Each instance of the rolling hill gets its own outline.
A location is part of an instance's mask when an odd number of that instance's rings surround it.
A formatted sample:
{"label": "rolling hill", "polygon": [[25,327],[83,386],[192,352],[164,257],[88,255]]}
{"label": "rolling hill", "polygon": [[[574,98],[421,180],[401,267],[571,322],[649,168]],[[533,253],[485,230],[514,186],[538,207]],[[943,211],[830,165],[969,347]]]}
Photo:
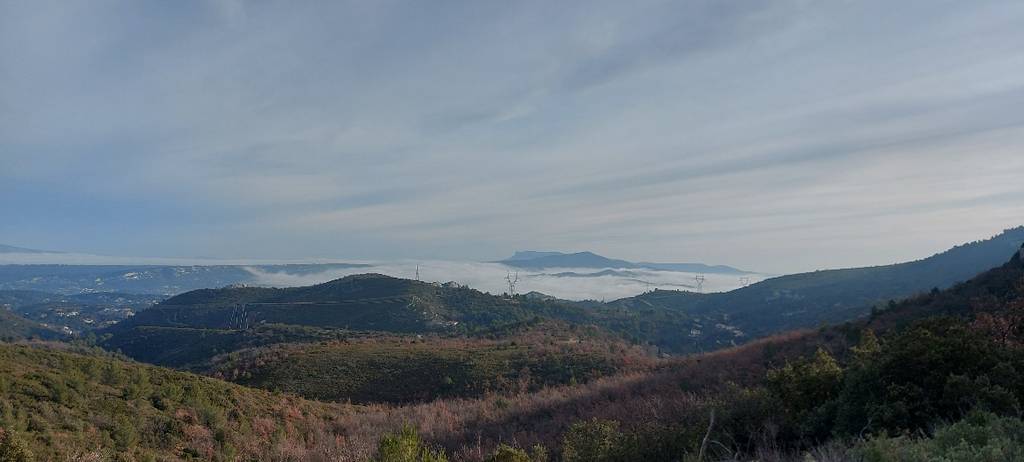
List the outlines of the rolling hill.
{"label": "rolling hill", "polygon": [[[1024,241],[1024,226],[1007,230],[991,239],[969,243],[921,260],[885,266],[819,271],[772,278],[747,287],[724,293],[700,295],[682,291],[657,291],[611,302],[612,306],[635,309],[655,307],[682,311],[696,318],[718,319],[717,324],[730,326],[743,335],[736,337],[741,341],[791,329],[813,327],[826,323],[837,323],[869,314],[874,307],[936,288],[943,289],[1004,263],[1007,257],[1015,253]],[[697,337],[703,345],[714,345],[719,333],[702,331]]]}
{"label": "rolling hill", "polygon": [[198,367],[217,354],[282,342],[308,342],[349,338],[371,332],[479,336],[493,330],[541,319],[596,326],[636,343],[654,345],[664,353],[674,354],[705,351],[728,347],[779,332],[841,322],[870,314],[873,307],[937,287],[944,288],[1004,262],[1024,241],[1024,228],[1017,228],[989,240],[968,244],[920,261],[880,267],[823,271],[775,278],[727,293],[713,294],[659,290],[609,303],[573,303],[537,296],[498,297],[454,284],[439,285],[372,274],[352,276],[313,286],[280,289],[248,287],[196,290],[170,299],[102,332],[101,345],[139,360],[178,367]]}
{"label": "rolling hill", "polygon": [[643,349],[626,343],[595,328],[572,329],[567,326],[549,322],[525,327],[495,340],[487,339],[385,336],[374,338],[353,338],[329,342],[280,344],[242,350],[214,357],[202,373],[248,386],[294,393],[307,398],[330,401],[362,403],[400,403],[432,401],[439,398],[478,397],[488,393],[519,393],[538,390],[545,387],[588,382],[596,378],[624,372],[648,370],[656,363]]}
{"label": "rolling hill", "polygon": [[454,284],[432,284],[374,274],[350,276],[314,286],[276,289],[272,288],[237,287],[199,290],[173,297],[99,333],[102,347],[120,351],[138,360],[179,367],[199,365],[217,354],[274,343],[331,340],[365,335],[369,332],[479,337],[496,335],[539,320],[555,320],[574,325],[593,325],[641,344],[648,339],[657,344],[671,344],[690,325],[690,318],[681,312],[664,309],[627,310],[598,304],[574,303],[534,296],[499,297]]}
{"label": "rolling hill", "polygon": [[568,311],[583,317],[584,311],[567,305],[548,304],[541,302],[521,303],[517,300],[494,296],[452,284],[447,285],[433,284],[376,274],[360,274],[311,286],[287,288],[230,287],[219,289],[202,289],[175,296],[140,314],[123,326],[148,325],[225,329],[243,329],[262,324],[284,324],[317,327],[411,333],[438,331],[464,331],[523,321],[543,313],[545,309]]}
{"label": "rolling hill", "polygon": [[[521,392],[485,394],[475,398],[455,397],[403,406],[351,406],[324,404],[252,389],[186,373],[124,361],[103,353],[0,344],[0,426],[35,452],[38,460],[63,460],[89,456],[99,460],[119,455],[136,460],[368,460],[402,428],[411,447],[444,448],[452,461],[480,461],[503,444],[547,446],[548,460],[677,460],[706,452],[702,440],[721,442],[707,448],[705,460],[794,460],[831,455],[829,460],[862,460],[866,453],[877,460],[980,460],[975,455],[988,454],[988,460],[1015,460],[1022,443],[1018,405],[1022,396],[1022,330],[1010,330],[1005,338],[990,329],[1018,324],[1024,293],[1024,255],[1017,253],[1006,263],[948,289],[933,291],[889,306],[864,319],[829,328],[789,333],[730,349],[684,358],[663,360],[657,369],[627,372],[582,383],[550,386]],[[308,363],[358,372],[378,354],[363,341],[281,346],[222,356],[219,372],[230,375],[236,367],[243,379],[284,385]],[[380,355],[432,355],[431,349],[407,337],[380,350]],[[492,377],[501,377],[504,358],[498,355],[495,369],[477,369]],[[416,383],[385,384],[393,391]],[[306,391],[332,393],[328,387]],[[426,371],[412,371],[412,381]],[[878,330],[878,340],[867,329]]]}
{"label": "rolling hill", "polygon": [[[711,455],[704,460],[835,460],[839,461],[1016,460],[1024,442],[1018,404],[1024,396],[1024,376],[1018,366],[1024,359],[1024,330],[1020,330],[1024,304],[1024,259],[1019,253],[1008,262],[946,290],[935,291],[894,305],[872,317],[821,329],[790,332],[724,350],[672,360],[656,371],[610,377],[583,386],[554,388],[512,398],[487,397],[476,400],[449,400],[397,409],[391,420],[413,422],[427,437],[457,455],[467,448],[513,440],[523,447],[541,443],[566,460],[696,460],[708,438],[722,443],[707,448]],[[1018,327],[1005,338],[988,333],[988,328],[1007,324],[978,322],[988,314]],[[592,458],[566,459],[567,446],[579,445],[600,455]]]}

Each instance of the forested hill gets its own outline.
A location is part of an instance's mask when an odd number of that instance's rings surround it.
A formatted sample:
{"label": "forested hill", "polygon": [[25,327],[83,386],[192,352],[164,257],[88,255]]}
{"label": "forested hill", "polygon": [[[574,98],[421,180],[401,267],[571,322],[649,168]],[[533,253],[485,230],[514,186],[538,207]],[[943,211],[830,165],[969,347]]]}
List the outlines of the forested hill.
{"label": "forested hill", "polygon": [[356,275],[313,286],[290,288],[234,287],[198,290],[173,297],[101,333],[103,346],[144,361],[180,367],[203,362],[223,352],[281,342],[332,340],[349,331],[479,336],[523,323],[544,319],[564,321],[572,325],[594,325],[638,343],[649,343],[673,354],[714,350],[791,329],[841,322],[869,314],[873,307],[888,305],[888,301],[950,286],[1005,262],[1024,242],[1024,228],[1017,228],[985,241],[964,245],[924,260],[888,266],[815,272],[776,278],[724,294],[703,294],[660,290],[606,304],[586,305],[526,296],[496,296],[454,284],[432,284],[374,274]]}
{"label": "forested hill", "polygon": [[868,314],[873,307],[937,288],[942,289],[971,278],[980,273],[1003,264],[1024,242],[1024,226],[1007,230],[991,239],[966,244],[918,261],[883,266],[819,271],[778,277],[726,293],[699,296],[679,291],[659,291],[612,302],[612,306],[629,308],[653,306],[683,311],[695,317],[719,318],[743,332],[745,338],[758,337],[795,328],[814,327],[824,323],[840,322]]}
{"label": "forested hill", "polygon": [[[408,426],[421,432],[404,440],[416,451],[423,445],[448,451],[451,460],[531,460],[483,458],[504,441],[531,448],[536,442],[550,449],[553,457],[534,459],[567,461],[620,460],[672,461],[708,450],[707,460],[803,460],[805,455],[834,454],[830,460],[1018,460],[1024,449],[1018,405],[1024,398],[1022,309],[1024,297],[1024,262],[1019,254],[1001,266],[944,291],[934,291],[891,306],[871,317],[831,328],[787,334],[729,350],[677,360],[656,369],[602,378],[584,383],[505,394],[487,393],[409,406],[359,407],[315,403],[107,357],[0,345],[0,402],[2,426],[37,454],[37,460],[62,460],[93,451],[101,456],[130,453],[136,460],[254,460],[269,454],[273,460],[388,460],[410,460],[383,457],[387,444],[376,445],[380,435]],[[253,374],[240,379],[259,385],[289,385],[311,365],[365,373],[375,351],[352,352],[377,345],[375,341],[276,347],[224,363],[224,373]],[[438,351],[415,340],[388,343],[384,355],[427,356],[422,374],[429,376],[435,356],[455,353],[459,341],[450,342],[453,352]],[[506,371],[505,360],[524,346],[478,343],[494,349],[494,364],[473,364],[465,372]],[[327,381],[322,388],[299,390],[311,394],[338,393]],[[389,392],[405,384],[396,380],[391,389],[364,388],[365,392]],[[437,387],[459,386],[459,377],[452,376]],[[703,448],[708,437],[723,444]],[[250,294],[279,292],[242,290]]]}
{"label": "forested hill", "polygon": [[103,347],[118,350],[138,360],[180,367],[201,363],[220,353],[273,343],[332,340],[362,332],[483,336],[503,335],[509,329],[543,320],[558,320],[570,326],[594,325],[634,341],[668,345],[685,343],[692,320],[680,312],[664,309],[628,310],[600,305],[584,305],[520,295],[514,297],[496,296],[454,284],[432,284],[374,274],[350,276],[314,286],[281,289],[242,287],[199,290],[173,297],[99,333]]}
{"label": "forested hill", "polygon": [[198,290],[173,297],[138,315],[117,328],[121,329],[140,325],[224,329],[244,329],[266,324],[279,324],[406,333],[420,333],[432,331],[462,331],[488,328],[528,320],[538,316],[565,318],[579,318],[588,316],[584,309],[567,304],[518,298],[498,297],[454,284],[433,284],[375,274],[363,274],[351,276],[312,286],[289,288],[234,287]]}
{"label": "forested hill", "polygon": [[[932,316],[949,316],[963,318],[972,318],[980,322],[978,327],[988,323],[987,328],[999,328],[1003,330],[998,336],[1006,336],[1011,334],[1024,335],[1024,293],[1024,246],[1008,262],[1001,266],[985,272],[967,281],[957,284],[946,290],[935,290],[887,306],[873,312],[867,326],[879,332],[905,326],[919,319]],[[1016,321],[1011,323],[991,323],[993,316],[1008,318],[1016,317]],[[1016,328],[1017,332],[1008,331]]]}

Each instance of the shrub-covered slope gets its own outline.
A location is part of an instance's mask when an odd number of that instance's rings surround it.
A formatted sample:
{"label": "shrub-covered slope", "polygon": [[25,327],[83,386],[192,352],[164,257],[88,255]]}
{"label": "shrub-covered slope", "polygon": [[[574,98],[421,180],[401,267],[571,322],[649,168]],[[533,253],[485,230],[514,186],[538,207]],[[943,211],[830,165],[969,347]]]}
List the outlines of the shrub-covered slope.
{"label": "shrub-covered slope", "polygon": [[702,295],[676,291],[658,291],[612,302],[612,306],[634,309],[664,308],[685,312],[696,320],[705,320],[699,325],[695,325],[690,347],[711,349],[792,329],[817,327],[823,323],[843,322],[868,314],[873,307],[936,288],[946,288],[1006,262],[1007,255],[1013,254],[1024,241],[1024,226],[1005,231],[990,239],[958,246],[939,254],[917,261],[885,266],[819,271],[769,279],[747,287],[724,293]]}
{"label": "shrub-covered slope", "polygon": [[271,460],[276,455],[291,453],[298,460],[335,443],[333,437],[324,437],[332,418],[348,411],[340,407],[324,405],[276,395],[190,374],[118,360],[105,354],[61,351],[56,347],[38,347],[0,344],[0,428],[12,434],[32,452],[37,460]]}
{"label": "shrub-covered slope", "polygon": [[472,401],[439,402],[403,409],[392,421],[414,421],[427,441],[439,443],[458,459],[471,460],[482,439],[484,447],[495,447],[500,441],[516,441],[522,448],[542,443],[561,461],[668,461],[703,460],[807,460],[849,461],[1016,460],[1024,445],[1020,416],[1024,395],[1024,262],[1018,254],[1008,263],[953,288],[904,302],[868,318],[831,328],[794,333],[683,360],[655,372],[601,379],[585,386],[551,389],[510,399],[495,397]]}
{"label": "shrub-covered slope", "polygon": [[669,353],[698,352],[728,347],[778,332],[855,319],[892,299],[951,285],[999,264],[1021,244],[1024,228],[1016,228],[988,240],[965,245],[920,261],[881,267],[826,271],[781,277],[723,294],[700,294],[660,290],[606,304],[577,304],[531,296],[499,297],[455,285],[439,285],[372,274],[352,276],[315,286],[279,289],[243,287],[198,290],[173,297],[106,331],[102,345],[140,360],[179,367],[198,364],[217,354],[282,341],[308,341],[346,337],[348,331],[477,335],[492,329],[543,319],[598,326],[634,342],[652,344]]}
{"label": "shrub-covered slope", "polygon": [[[236,460],[394,460],[406,452],[437,458],[443,449],[449,460],[482,462],[495,453],[518,457],[527,453],[501,444],[530,448],[539,443],[550,461],[804,460],[809,453],[813,459],[841,461],[1014,460],[1024,443],[1019,418],[1024,386],[1024,261],[1017,255],[1012,261],[962,284],[895,305],[868,318],[832,328],[795,332],[708,354],[666,361],[654,369],[599,378],[586,383],[495,393],[476,398],[454,398],[403,406],[377,405],[362,407],[320,404],[275,395],[188,374],[98,356],[0,345],[0,426],[48,460],[99,450],[143,460],[147,457]],[[333,358],[339,342],[294,350]],[[273,348],[250,357],[275,361]],[[418,429],[419,437],[401,429],[408,425]],[[242,367],[247,356],[233,358]],[[284,359],[294,352],[283,346]]]}
{"label": "shrub-covered slope", "polygon": [[686,335],[690,321],[686,314],[668,309],[630,310],[615,307],[587,306],[525,296],[501,297],[454,285],[439,285],[372,274],[347,277],[315,286],[279,289],[265,288],[232,288],[200,290],[173,297],[101,333],[101,345],[140,360],[179,367],[198,364],[217,354],[270,343],[324,340],[354,336],[353,331],[451,335],[490,336],[520,325],[552,320],[577,325],[594,325],[632,340],[666,344]]}
{"label": "shrub-covered slope", "polygon": [[584,316],[583,310],[565,305],[552,306],[542,301],[526,302],[488,295],[471,289],[452,286],[448,287],[374,274],[352,276],[312,286],[280,289],[250,287],[196,290],[169,299],[118,327],[114,331],[135,326],[155,326],[224,329],[245,329],[265,324],[282,324],[358,330],[372,330],[405,333],[420,333],[434,331],[464,331],[523,321],[553,309],[565,311],[567,315]]}
{"label": "shrub-covered slope", "polygon": [[8,341],[28,339],[56,339],[62,337],[60,333],[4,309],[0,308],[0,341]]}
{"label": "shrub-covered slope", "polygon": [[334,342],[281,344],[267,347],[244,350],[216,357],[206,373],[242,384],[270,390],[280,390],[319,400],[335,401],[404,403],[454,397],[475,397],[490,392],[506,393],[535,391],[546,386],[581,383],[617,373],[650,369],[656,362],[641,349],[601,334],[594,329],[568,329],[564,326],[540,326],[500,340],[391,337],[372,339],[361,338]]}

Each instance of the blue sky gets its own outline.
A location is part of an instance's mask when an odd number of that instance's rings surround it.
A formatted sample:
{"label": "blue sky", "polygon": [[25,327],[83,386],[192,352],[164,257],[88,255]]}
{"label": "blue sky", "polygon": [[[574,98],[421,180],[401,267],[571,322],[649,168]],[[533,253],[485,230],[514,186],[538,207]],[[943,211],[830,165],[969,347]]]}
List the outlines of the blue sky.
{"label": "blue sky", "polygon": [[1024,4],[1019,2],[905,1],[800,1],[529,2],[232,2],[2,2],[0,11],[0,243],[118,255],[241,258],[301,257],[497,259],[517,249],[589,250],[632,260],[709,262],[775,272],[883,263],[920,257],[1024,222]]}

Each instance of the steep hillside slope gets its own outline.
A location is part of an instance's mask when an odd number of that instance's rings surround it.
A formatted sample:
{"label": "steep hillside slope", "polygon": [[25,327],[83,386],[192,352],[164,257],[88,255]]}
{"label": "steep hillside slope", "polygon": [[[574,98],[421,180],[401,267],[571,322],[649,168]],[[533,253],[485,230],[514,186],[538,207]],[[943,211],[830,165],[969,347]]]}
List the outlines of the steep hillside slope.
{"label": "steep hillside slope", "polygon": [[[610,305],[631,309],[641,307],[656,307],[683,311],[696,318],[716,319],[715,323],[741,334],[736,336],[737,342],[791,329],[813,327],[826,323],[840,322],[869,314],[872,307],[936,288],[946,288],[1004,263],[1024,243],[1024,227],[1007,230],[991,239],[966,244],[922,260],[885,266],[821,271],[778,277],[729,292],[700,296],[685,292],[661,291],[615,301]],[[696,337],[694,342],[706,348],[722,343],[721,328],[708,329],[705,324]]]}
{"label": "steep hillside slope", "polygon": [[[991,323],[992,316],[1008,317],[1013,323],[1000,326],[993,325],[989,327],[1001,327],[1004,331],[999,335],[1024,334],[1024,246],[1007,263],[945,290],[936,290],[879,308],[872,312],[867,324],[869,328],[879,331],[883,331],[905,326],[921,318],[937,316],[950,316],[965,319],[981,319]],[[1008,332],[1012,329],[1020,329],[1019,332]]]}
{"label": "steep hillside slope", "polygon": [[2,308],[0,308],[0,341],[8,341],[28,339],[57,339],[63,337],[61,333],[30,320],[24,318]]}
{"label": "steep hillside slope", "polygon": [[[979,450],[996,430],[985,426],[999,415],[1020,429],[1019,404],[1024,397],[1024,301],[1024,260],[1019,253],[1011,261],[950,289],[898,303],[872,317],[829,328],[783,334],[729,349],[672,361],[672,365],[653,372],[600,379],[585,386],[556,388],[514,398],[490,397],[477,400],[444,401],[400,409],[387,415],[390,425],[414,421],[428,440],[439,442],[453,454],[472,454],[476,445],[493,446],[502,441],[515,441],[524,447],[539,443],[564,456],[567,443],[601,451],[601,460],[685,461],[708,449],[711,460],[804,460],[808,454],[816,460],[1016,460],[1007,440],[991,441],[992,448]],[[901,456],[901,446],[922,443],[909,438],[885,439],[888,434],[924,435],[941,424],[963,419],[981,427],[971,431],[980,438],[947,435],[958,457]],[[706,437],[721,443],[701,449]],[[587,439],[599,439],[602,449],[587,445]],[[838,435],[838,439],[820,448],[814,446]],[[1021,434],[1015,429],[1014,446],[1022,442]]]}

